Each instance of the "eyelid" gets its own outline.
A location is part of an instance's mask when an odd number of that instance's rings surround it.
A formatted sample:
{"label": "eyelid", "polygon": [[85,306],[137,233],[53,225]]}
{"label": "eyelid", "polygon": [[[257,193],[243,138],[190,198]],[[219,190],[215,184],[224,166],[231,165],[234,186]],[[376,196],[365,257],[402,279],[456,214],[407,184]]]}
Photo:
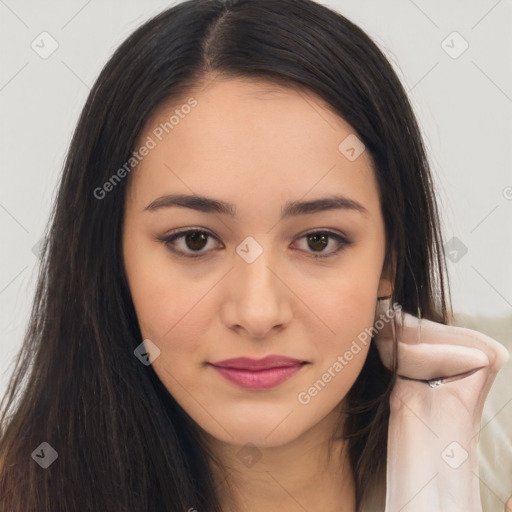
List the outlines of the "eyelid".
{"label": "eyelid", "polygon": [[160,237],[157,237],[157,240],[161,242],[165,245],[168,250],[177,255],[186,258],[194,258],[201,257],[205,256],[212,251],[195,252],[185,253],[179,250],[173,249],[171,246],[173,241],[189,233],[204,233],[209,237],[219,241],[217,237],[212,233],[208,230],[203,228],[197,227],[189,227],[185,228],[173,230]]}
{"label": "eyelid", "polygon": [[328,252],[321,252],[305,251],[309,257],[316,259],[326,259],[337,254],[344,249],[352,244],[354,242],[348,237],[341,233],[328,228],[317,228],[307,230],[301,233],[296,236],[295,240],[299,240],[303,238],[307,235],[324,234],[331,238],[337,240],[340,245],[335,249]]}
{"label": "eyelid", "polygon": [[[189,253],[174,249],[171,246],[173,241],[190,233],[204,233],[210,238],[214,239],[220,243],[217,237],[207,229],[198,227],[188,227],[171,231],[160,237],[156,237],[156,240],[164,243],[168,250],[177,255],[186,258],[194,258],[207,256],[213,250],[192,252]],[[346,235],[328,228],[317,228],[303,231],[296,236],[293,241],[303,239],[306,235],[323,234],[338,241],[339,247],[326,253],[321,252],[305,251],[309,257],[316,259],[325,259],[338,253],[346,247],[354,243]]]}

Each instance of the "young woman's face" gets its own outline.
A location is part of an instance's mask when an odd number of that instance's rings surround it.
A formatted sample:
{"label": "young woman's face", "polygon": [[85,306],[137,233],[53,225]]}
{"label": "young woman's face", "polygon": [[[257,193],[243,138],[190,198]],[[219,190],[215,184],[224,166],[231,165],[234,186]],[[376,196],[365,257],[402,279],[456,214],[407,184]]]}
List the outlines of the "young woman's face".
{"label": "young woman's face", "polygon": [[[221,441],[242,445],[248,442],[267,447],[291,442],[326,418],[343,399],[360,372],[370,346],[361,342],[365,328],[373,326],[377,296],[390,293],[390,284],[384,277],[385,233],[377,187],[368,150],[362,152],[352,128],[313,95],[240,79],[215,81],[201,91],[166,109],[162,107],[149,123],[138,144],[141,161],[131,173],[127,195],[123,239],[124,263],[143,338],[157,346],[161,354],[151,363],[158,376],[183,409],[207,432]],[[262,359],[272,355],[293,360],[269,362],[266,370],[241,370],[242,363],[226,363],[231,369],[220,370],[215,364],[234,358]],[[299,204],[338,197],[337,202],[305,206]],[[181,196],[181,206],[165,196]],[[206,198],[191,202],[192,195]]]}

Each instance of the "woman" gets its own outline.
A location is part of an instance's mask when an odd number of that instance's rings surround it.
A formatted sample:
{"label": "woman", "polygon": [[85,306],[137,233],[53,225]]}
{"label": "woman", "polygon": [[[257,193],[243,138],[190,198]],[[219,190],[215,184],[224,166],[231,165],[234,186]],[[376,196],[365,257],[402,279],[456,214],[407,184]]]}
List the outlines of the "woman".
{"label": "woman", "polygon": [[[451,436],[467,435],[479,417],[479,408],[505,355],[496,342],[474,333],[472,347],[463,331],[449,326],[450,312],[438,214],[428,165],[418,127],[401,84],[381,52],[363,32],[339,14],[308,0],[222,2],[195,0],[176,5],[140,27],[115,52],[93,87],[72,141],[48,233],[33,312],[24,347],[3,410],[0,450],[0,504],[3,510],[249,511],[258,510],[427,510],[435,499],[443,511],[453,489],[465,490],[456,510],[479,505],[468,473],[415,494],[440,469],[417,459],[414,439],[429,442],[406,413],[418,406],[427,425],[457,388],[447,378],[480,378],[474,385],[478,402],[452,401],[455,410],[466,407],[470,414],[457,426],[436,417]],[[424,318],[421,332],[413,314]]]}

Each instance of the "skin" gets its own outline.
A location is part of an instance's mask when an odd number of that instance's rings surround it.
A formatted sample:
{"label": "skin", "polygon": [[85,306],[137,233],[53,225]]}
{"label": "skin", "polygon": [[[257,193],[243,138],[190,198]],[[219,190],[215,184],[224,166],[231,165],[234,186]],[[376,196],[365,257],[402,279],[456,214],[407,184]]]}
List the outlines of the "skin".
{"label": "skin", "polygon": [[[151,365],[176,401],[201,426],[214,452],[229,469],[229,490],[221,473],[216,471],[226,511],[289,510],[355,511],[354,482],[343,440],[330,442],[337,425],[342,401],[360,372],[370,346],[364,346],[323,389],[306,404],[299,403],[298,394],[309,389],[365,329],[373,326],[377,296],[389,295],[392,286],[383,268],[386,236],[371,158],[367,150],[351,162],[337,147],[354,130],[314,94],[247,79],[217,78],[169,105],[163,105],[149,121],[140,139],[141,143],[192,95],[198,103],[143,159],[129,177],[123,232],[124,263],[143,339],[150,339],[161,351]],[[228,381],[207,363],[238,357],[261,358],[271,354],[283,355],[309,362],[294,376],[270,390],[246,390]],[[149,211],[146,206],[163,195],[195,193],[236,205],[236,219],[221,213],[208,213],[176,206]],[[364,206],[365,212],[339,209],[305,214],[280,220],[281,209],[287,201],[316,199],[340,193]],[[185,228],[201,229],[214,235],[200,244],[187,246],[185,237],[175,240],[172,247],[189,254],[199,247],[204,256],[192,259],[174,254],[160,239],[170,231]],[[319,228],[345,236],[352,242],[332,257],[321,259],[313,256],[333,252],[340,244],[332,237],[325,248],[303,236]],[[254,238],[264,251],[254,262],[248,263],[235,250],[248,235]],[[248,442],[261,459],[247,468],[238,452]]]}

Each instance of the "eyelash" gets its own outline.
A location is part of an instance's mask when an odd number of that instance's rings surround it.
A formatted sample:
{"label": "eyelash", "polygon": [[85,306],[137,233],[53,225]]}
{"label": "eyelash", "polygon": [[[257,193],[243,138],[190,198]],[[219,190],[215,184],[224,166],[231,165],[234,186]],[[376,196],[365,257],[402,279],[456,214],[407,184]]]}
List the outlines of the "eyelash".
{"label": "eyelash", "polygon": [[[202,257],[209,252],[184,253],[175,249],[171,248],[172,243],[176,240],[192,233],[202,233],[212,238],[216,239],[216,237],[207,231],[200,229],[189,229],[174,233],[170,235],[162,237],[158,237],[157,240],[163,243],[170,251],[179,256],[187,258],[195,258]],[[328,258],[337,254],[352,243],[352,241],[343,236],[328,230],[318,230],[314,231],[308,232],[298,238],[301,239],[311,235],[326,235],[330,238],[334,238],[340,245],[338,248],[326,254],[316,253],[311,253],[310,257],[317,259],[323,259]]]}

